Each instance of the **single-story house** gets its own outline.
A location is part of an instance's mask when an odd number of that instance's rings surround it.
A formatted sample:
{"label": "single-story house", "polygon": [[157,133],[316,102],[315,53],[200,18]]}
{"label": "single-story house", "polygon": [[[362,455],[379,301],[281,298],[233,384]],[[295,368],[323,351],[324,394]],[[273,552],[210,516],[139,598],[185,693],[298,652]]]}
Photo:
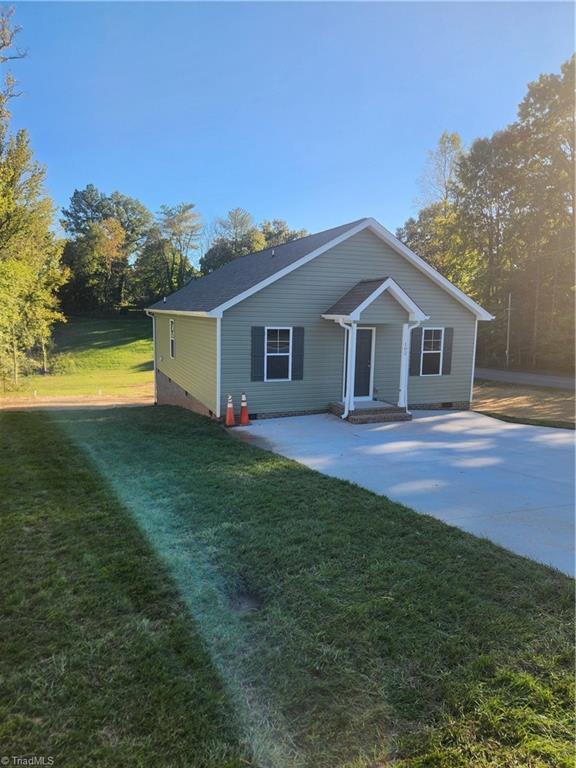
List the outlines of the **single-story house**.
{"label": "single-story house", "polygon": [[147,309],[154,326],[155,402],[180,405],[215,418],[224,416],[228,393],[238,410],[241,394],[246,392],[251,418],[331,411],[351,420],[386,418],[409,418],[410,408],[468,408],[471,402],[478,321],[492,320],[492,316],[391,234],[373,218],[366,218],[236,259],[203,278],[197,279]]}

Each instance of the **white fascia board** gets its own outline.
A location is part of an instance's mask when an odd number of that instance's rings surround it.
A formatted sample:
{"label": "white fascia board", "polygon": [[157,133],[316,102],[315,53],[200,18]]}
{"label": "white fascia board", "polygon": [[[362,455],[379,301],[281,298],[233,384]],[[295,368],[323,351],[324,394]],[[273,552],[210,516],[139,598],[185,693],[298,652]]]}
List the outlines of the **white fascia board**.
{"label": "white fascia board", "polygon": [[[207,312],[174,312],[170,314],[180,314],[217,317],[221,317],[223,312],[316,258],[316,257],[329,250],[366,229],[370,230],[396,252],[405,258],[469,310],[480,320],[493,320],[494,316],[489,313],[413,252],[373,218],[368,218],[351,229],[251,287]],[[169,312],[169,310],[151,310],[155,312]]]}
{"label": "white fascia board", "polygon": [[387,290],[395,299],[407,312],[411,321],[423,321],[429,318],[401,287],[392,278],[388,278],[359,305],[350,316],[353,320],[359,321],[362,313],[375,300]]}
{"label": "white fascia board", "polygon": [[220,314],[214,314],[213,312],[201,311],[188,311],[164,309],[147,309],[145,313],[150,315],[157,314],[165,314],[186,316],[209,317],[220,317]]}
{"label": "white fascia board", "polygon": [[352,318],[350,316],[341,314],[323,314],[320,316],[324,319],[331,320],[335,322],[343,321],[344,322],[352,322]]}
{"label": "white fascia board", "polygon": [[393,249],[408,260],[418,269],[429,277],[468,309],[480,320],[488,321],[495,318],[488,312],[443,276],[426,262],[400,241],[390,232],[374,219],[370,218],[366,224],[370,229]]}
{"label": "white fascia board", "polygon": [[219,312],[221,313],[292,272],[328,250],[343,242],[353,235],[357,234],[367,227],[367,222],[361,222],[356,227],[337,237],[293,263],[284,268],[213,309],[212,313]]}

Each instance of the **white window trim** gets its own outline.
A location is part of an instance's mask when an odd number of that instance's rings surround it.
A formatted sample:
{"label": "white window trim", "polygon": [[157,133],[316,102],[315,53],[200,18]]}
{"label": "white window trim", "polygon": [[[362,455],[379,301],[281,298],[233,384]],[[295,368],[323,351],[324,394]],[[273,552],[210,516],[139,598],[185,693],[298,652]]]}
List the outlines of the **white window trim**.
{"label": "white window trim", "polygon": [[171,318],[169,320],[169,354],[171,359],[175,359],[175,320]]}
{"label": "white window trim", "polygon": [[[293,328],[286,326],[265,326],[264,347],[264,382],[268,383],[281,382],[292,381],[292,352]],[[289,349],[288,353],[269,353],[267,349],[267,335],[269,330],[275,330],[279,331],[284,330],[289,330]],[[288,378],[281,379],[275,378],[269,379],[267,376],[267,360],[268,356],[281,357],[288,356]]]}
{"label": "white window trim", "polygon": [[[442,376],[444,344],[444,337],[445,327],[438,327],[426,326],[421,328],[423,329],[421,344],[420,367],[420,376],[431,377],[435,377]],[[423,373],[423,360],[425,354],[437,354],[439,351],[425,351],[424,347],[425,331],[442,331],[440,346],[440,357],[439,372],[432,374],[428,373],[428,374]]]}

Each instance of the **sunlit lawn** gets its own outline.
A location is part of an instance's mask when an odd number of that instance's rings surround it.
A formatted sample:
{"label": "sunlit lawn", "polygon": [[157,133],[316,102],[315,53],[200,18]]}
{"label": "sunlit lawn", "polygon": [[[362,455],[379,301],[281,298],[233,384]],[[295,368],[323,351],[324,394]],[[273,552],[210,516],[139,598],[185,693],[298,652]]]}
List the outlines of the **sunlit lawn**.
{"label": "sunlit lawn", "polygon": [[21,753],[56,754],[58,765],[239,766],[243,757],[266,768],[504,768],[573,767],[572,718],[572,581],[563,575],[361,489],[230,438],[218,425],[179,408],[147,408],[0,414],[3,435],[2,518],[3,625],[0,637],[2,747]]}
{"label": "sunlit lawn", "polygon": [[555,389],[540,388],[486,381],[476,383],[474,389],[474,410],[511,417],[512,419],[540,421],[552,425],[556,422],[561,422],[575,424],[575,400],[574,393]]}
{"label": "sunlit lawn", "polygon": [[153,394],[152,332],[151,320],[143,314],[133,316],[121,316],[103,319],[80,317],[71,317],[67,323],[57,326],[55,336],[54,362],[57,368],[64,368],[65,372],[48,375],[36,375],[24,377],[20,388],[15,391],[9,389],[0,393],[0,397],[39,397],[102,396],[118,395],[139,397]]}

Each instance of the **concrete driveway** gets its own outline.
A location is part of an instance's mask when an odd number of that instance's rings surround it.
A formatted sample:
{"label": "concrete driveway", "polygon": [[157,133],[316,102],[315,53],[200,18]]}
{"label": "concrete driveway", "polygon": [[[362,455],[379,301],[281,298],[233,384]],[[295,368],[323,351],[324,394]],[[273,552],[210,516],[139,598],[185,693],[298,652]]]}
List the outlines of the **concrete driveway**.
{"label": "concrete driveway", "polygon": [[574,575],[574,431],[505,423],[474,412],[415,411],[413,421],[386,424],[352,425],[328,414],[256,421],[251,426],[233,430],[235,434],[326,474],[348,480],[478,536],[486,538],[516,553],[552,566],[570,575]]}

